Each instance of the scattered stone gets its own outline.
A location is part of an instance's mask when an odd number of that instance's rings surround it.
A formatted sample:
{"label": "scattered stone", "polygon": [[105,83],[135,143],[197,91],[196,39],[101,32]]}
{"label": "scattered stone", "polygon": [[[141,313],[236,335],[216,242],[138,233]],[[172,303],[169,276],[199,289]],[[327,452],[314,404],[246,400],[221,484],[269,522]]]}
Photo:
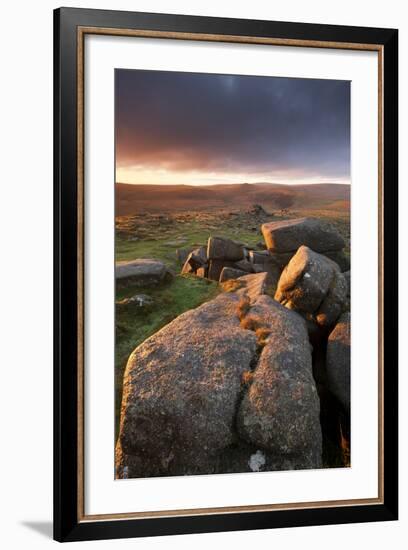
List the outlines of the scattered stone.
{"label": "scattered stone", "polygon": [[272,453],[289,457],[295,456],[301,460],[302,468],[321,468],[322,438],[319,418],[320,404],[312,372],[311,348],[303,319],[296,313],[288,310],[268,296],[262,295],[256,300],[249,314],[270,331],[253,374],[253,381],[248,391],[242,399],[237,418],[238,433],[247,441]]}
{"label": "scattered stone", "polygon": [[159,260],[149,259],[139,259],[131,261],[124,261],[116,262],[115,275],[117,280],[131,279],[132,283],[142,286],[156,285],[163,281],[169,273],[165,264]]}
{"label": "scattered stone", "polygon": [[233,268],[234,267],[223,267],[221,273],[220,272],[219,282],[221,283],[231,279],[236,279],[246,274],[246,272],[242,270]]}
{"label": "scattered stone", "polygon": [[137,294],[135,295],[117,302],[118,305],[125,305],[134,304],[140,307],[149,306],[147,305],[152,305],[154,302],[153,298],[145,294]]}
{"label": "scattered stone", "polygon": [[327,347],[327,360],[326,364],[328,384],[330,391],[337,397],[344,407],[347,412],[350,413],[350,320],[350,313],[347,312],[342,314],[333,330],[329,336]]}
{"label": "scattered stone", "polygon": [[317,252],[335,251],[340,250],[345,246],[344,240],[334,227],[327,223],[314,218],[299,218],[283,221],[266,223],[262,225],[262,231],[268,250],[276,253],[289,252],[293,252],[303,245],[309,247]]}
{"label": "scattered stone", "polygon": [[208,259],[213,260],[222,260],[237,261],[243,259],[243,248],[242,244],[223,237],[210,237],[208,240],[207,255]]}

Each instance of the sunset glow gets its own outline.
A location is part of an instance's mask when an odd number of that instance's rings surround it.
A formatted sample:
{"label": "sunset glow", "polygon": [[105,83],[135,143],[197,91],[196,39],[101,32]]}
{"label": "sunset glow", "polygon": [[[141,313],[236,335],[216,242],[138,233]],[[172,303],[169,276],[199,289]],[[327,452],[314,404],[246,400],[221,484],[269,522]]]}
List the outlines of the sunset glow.
{"label": "sunset glow", "polygon": [[116,150],[116,181],[121,183],[206,185],[268,182],[292,184],[327,183],[350,183],[350,84],[344,81],[315,80],[152,71],[116,70],[115,80]]}

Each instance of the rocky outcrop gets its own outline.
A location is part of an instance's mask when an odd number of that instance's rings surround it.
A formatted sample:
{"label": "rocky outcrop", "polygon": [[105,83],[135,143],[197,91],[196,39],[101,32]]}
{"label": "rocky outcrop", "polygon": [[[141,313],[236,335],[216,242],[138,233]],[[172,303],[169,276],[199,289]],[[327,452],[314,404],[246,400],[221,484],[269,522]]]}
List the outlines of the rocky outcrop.
{"label": "rocky outcrop", "polygon": [[342,249],[345,245],[343,238],[330,224],[314,218],[298,218],[294,219],[276,222],[270,222],[262,225],[262,231],[268,250],[273,253],[282,253],[293,252],[303,245],[308,247],[317,252],[337,251]]}
{"label": "rocky outcrop", "polygon": [[138,259],[131,261],[122,261],[116,262],[115,272],[116,280],[121,282],[127,280],[131,281],[134,285],[145,286],[156,285],[160,283],[169,275],[169,271],[164,263],[158,260],[150,259]]}
{"label": "rocky outcrop", "polygon": [[312,468],[321,466],[322,439],[319,420],[319,400],[312,373],[311,349],[304,321],[299,315],[284,308],[270,297],[265,295],[259,297],[248,314],[260,327],[264,332],[264,346],[253,374],[253,381],[241,403],[238,415],[238,433],[246,440],[276,455],[302,458],[302,468]]}
{"label": "rocky outcrop", "polygon": [[313,317],[317,324],[324,327],[329,327],[333,325],[346,305],[347,299],[347,283],[337,264],[323,255],[317,253],[305,246],[301,246],[281,274],[275,295],[275,299],[287,308],[297,311],[308,317]]}
{"label": "rocky outcrop", "polygon": [[268,275],[268,284],[272,291],[275,291],[282,268],[284,264],[293,254],[272,254],[267,251],[262,251],[258,252],[250,249],[242,244],[223,237],[209,237],[207,247],[194,250],[190,252],[183,266],[181,274],[192,274],[222,283],[233,278],[237,278],[244,273],[257,273],[266,272]]}
{"label": "rocky outcrop", "polygon": [[[326,438],[337,431],[348,437],[347,416],[350,411],[350,314],[345,312],[350,306],[350,272],[342,273],[350,264],[343,250],[344,241],[333,227],[316,219],[302,218],[294,220],[266,223],[261,227],[268,250],[256,250],[225,237],[210,237],[207,244],[179,255],[184,261],[182,273],[219,281],[221,293],[217,298],[183,314],[146,340],[130,354],[125,372],[119,436],[116,448],[116,474],[118,478],[316,468],[322,467],[322,425]],[[142,281],[146,284],[156,284],[166,277],[167,270],[163,263],[151,259],[117,264],[117,279]],[[130,313],[139,313],[133,305],[144,306],[147,313],[154,306],[146,300],[147,295],[140,294],[117,303],[119,307],[128,307]]]}
{"label": "rocky outcrop", "polygon": [[[312,429],[311,424],[316,412],[316,404],[313,400],[309,345],[304,342],[305,327],[302,318],[261,294],[265,291],[267,273],[240,276],[236,292],[225,292],[213,300],[183,314],[148,339],[135,349],[129,358],[124,377],[120,430],[116,451],[117,477],[138,477],[191,474],[319,467],[321,454],[318,422]],[[249,314],[260,318],[273,336],[261,351],[255,327],[244,322]],[[279,407],[289,405],[289,399],[295,400],[284,442],[284,412],[277,411],[272,403],[267,404],[268,396],[279,401]],[[263,417],[256,405],[257,392],[266,403]],[[249,373],[253,373],[253,386],[246,386]],[[281,351],[284,344],[289,346],[285,354]],[[313,445],[307,446],[312,437]],[[300,434],[303,428],[308,434]],[[272,416],[276,419],[270,424]]]}
{"label": "rocky outcrop", "polygon": [[327,360],[326,364],[328,384],[330,390],[339,400],[347,412],[350,413],[350,337],[351,333],[350,328],[350,313],[346,312],[340,317],[335,327],[329,336],[327,347]]}

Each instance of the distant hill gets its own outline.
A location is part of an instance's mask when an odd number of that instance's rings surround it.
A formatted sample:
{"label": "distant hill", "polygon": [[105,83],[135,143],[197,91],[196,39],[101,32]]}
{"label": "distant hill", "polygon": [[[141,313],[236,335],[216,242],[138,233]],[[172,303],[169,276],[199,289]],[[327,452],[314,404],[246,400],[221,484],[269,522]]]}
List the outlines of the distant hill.
{"label": "distant hill", "polygon": [[116,183],[116,216],[130,215],[140,212],[178,211],[193,210],[191,211],[226,209],[236,210],[245,208],[257,203],[268,209],[274,209],[299,208],[332,210],[349,208],[350,194],[350,186],[346,184],[328,184],[288,185],[264,182],[253,184],[226,184],[206,186],[166,185],[136,185]]}

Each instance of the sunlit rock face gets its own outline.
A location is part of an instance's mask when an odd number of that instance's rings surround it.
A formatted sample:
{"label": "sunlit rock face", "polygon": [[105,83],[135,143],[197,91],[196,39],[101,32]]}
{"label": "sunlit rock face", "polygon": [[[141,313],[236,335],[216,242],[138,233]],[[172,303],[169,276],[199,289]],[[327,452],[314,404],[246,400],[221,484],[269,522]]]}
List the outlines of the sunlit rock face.
{"label": "sunlit rock face", "polygon": [[293,252],[303,245],[309,247],[317,252],[337,251],[344,248],[345,242],[341,236],[330,224],[314,218],[297,218],[283,221],[266,223],[262,225],[262,231],[268,250],[274,253],[284,253]]}
{"label": "sunlit rock face", "polygon": [[276,300],[289,309],[294,310],[313,320],[319,325],[325,327],[332,327],[346,306],[348,286],[347,281],[337,264],[325,256],[316,252],[305,246],[301,246],[282,272],[275,295]]}

